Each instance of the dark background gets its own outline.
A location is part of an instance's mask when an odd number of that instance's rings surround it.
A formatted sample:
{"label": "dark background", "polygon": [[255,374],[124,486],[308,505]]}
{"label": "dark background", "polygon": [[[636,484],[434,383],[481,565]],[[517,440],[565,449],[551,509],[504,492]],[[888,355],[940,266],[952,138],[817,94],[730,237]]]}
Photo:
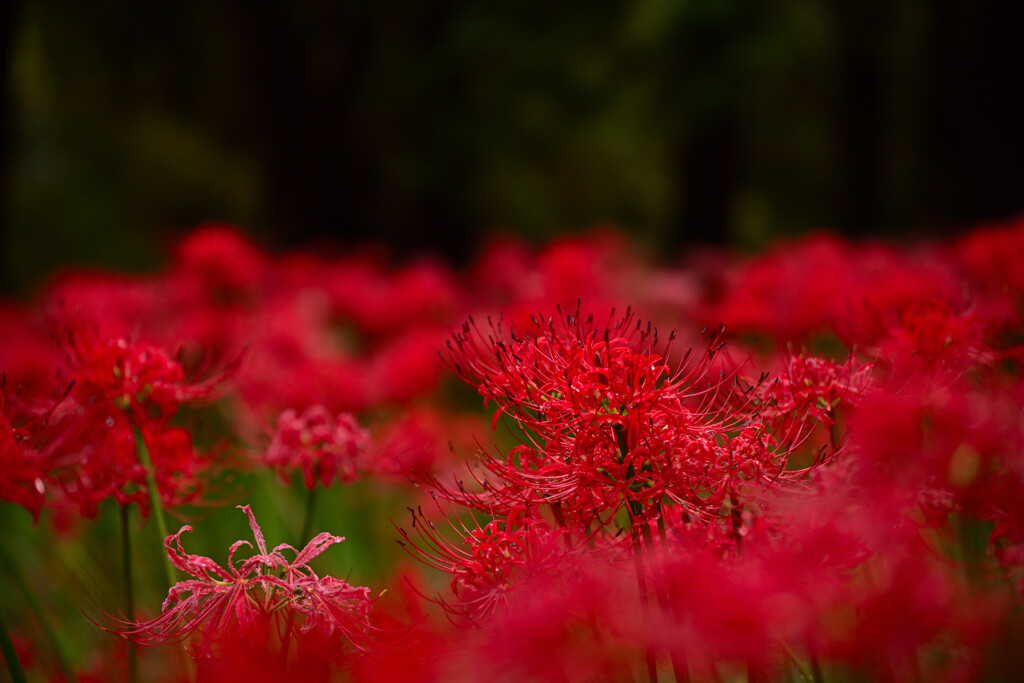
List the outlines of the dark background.
{"label": "dark background", "polygon": [[510,2],[178,3],[18,1],[0,4],[2,180],[0,235],[2,289],[26,293],[63,263],[136,270],[159,264],[167,244],[201,221],[238,223],[269,248],[382,241],[399,257],[424,249],[463,263],[489,234],[502,230],[535,241],[610,223],[636,234],[654,254],[675,255],[691,243],[718,243],[753,250],[780,236],[828,226],[852,237],[946,235],[980,222],[1007,219],[1024,209],[1024,142],[1020,96],[1024,58],[1024,3],[1015,0],[753,1]]}

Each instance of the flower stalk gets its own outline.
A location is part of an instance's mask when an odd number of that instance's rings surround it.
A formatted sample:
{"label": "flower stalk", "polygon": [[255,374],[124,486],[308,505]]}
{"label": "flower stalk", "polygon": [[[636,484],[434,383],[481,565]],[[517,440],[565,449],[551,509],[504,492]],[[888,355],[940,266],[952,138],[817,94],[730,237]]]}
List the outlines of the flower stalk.
{"label": "flower stalk", "polygon": [[[130,511],[127,505],[119,506],[122,546],[122,572],[123,576],[126,616],[129,620],[133,620],[135,614],[133,580],[133,567],[131,549],[131,542],[129,517]],[[137,646],[135,642],[128,642],[128,663],[127,680],[131,683],[135,683],[138,679]]]}
{"label": "flower stalk", "polygon": [[306,503],[303,521],[300,533],[298,539],[299,544],[309,537],[315,512],[316,501],[317,497],[317,487],[314,482],[314,485],[308,488],[306,499]]}
{"label": "flower stalk", "polygon": [[[151,457],[142,432],[138,427],[133,426],[133,434],[139,459],[146,471],[146,485],[149,497],[151,514],[153,515],[161,543],[169,536],[160,498],[155,472]],[[172,567],[164,562],[165,573],[169,587],[174,585],[176,581]],[[161,545],[161,556],[164,550]]]}
{"label": "flower stalk", "polygon": [[7,665],[8,670],[14,683],[26,683],[26,679],[17,656],[15,649],[4,624],[2,617],[0,617],[0,646]]}
{"label": "flower stalk", "polygon": [[[670,655],[674,675],[677,683],[689,683],[690,679],[688,663],[683,655],[672,649]],[[663,574],[659,583],[663,588],[659,593],[659,598],[663,600],[662,605],[663,612],[670,616],[673,622],[677,624],[680,622],[678,611],[667,595],[667,575]],[[657,524],[661,554],[661,561],[666,564],[669,557],[668,542],[666,528],[663,517],[659,514]]]}
{"label": "flower stalk", "polygon": [[[637,581],[642,615],[645,622],[648,620],[649,608],[648,590],[644,565],[640,528],[641,524],[638,520],[642,513],[642,505],[635,501],[628,501],[627,506],[629,516],[632,554]],[[651,683],[657,683],[658,679],[656,656],[652,645],[647,645],[644,654],[648,678]]]}
{"label": "flower stalk", "polygon": [[37,622],[52,646],[56,665],[61,674],[69,681],[74,681],[75,677],[70,665],[65,645],[54,630],[52,625],[39,600],[34,589],[30,586],[15,560],[1,544],[0,546],[0,556],[16,586],[16,590],[24,597],[33,616]]}

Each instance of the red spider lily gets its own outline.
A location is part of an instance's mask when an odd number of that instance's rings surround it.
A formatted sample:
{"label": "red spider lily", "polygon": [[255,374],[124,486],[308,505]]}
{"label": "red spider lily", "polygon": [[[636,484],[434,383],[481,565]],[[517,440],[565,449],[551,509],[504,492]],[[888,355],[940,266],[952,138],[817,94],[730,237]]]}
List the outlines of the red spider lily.
{"label": "red spider lily", "polygon": [[764,414],[780,423],[780,431],[800,433],[809,423],[818,422],[828,427],[835,425],[837,409],[848,403],[865,390],[870,382],[871,364],[859,363],[851,356],[847,362],[842,364],[823,358],[800,354],[789,358],[784,369],[775,381],[766,387],[765,398],[768,405]]}
{"label": "red spider lily", "polygon": [[66,500],[76,504],[85,517],[96,517],[99,503],[108,497],[114,497],[120,505],[136,503],[145,516],[150,512],[145,467],[140,463],[135,439],[139,436],[145,440],[154,469],[158,495],[163,506],[173,508],[195,500],[201,491],[203,475],[208,470],[208,461],[194,450],[190,434],[184,429],[168,428],[161,431],[145,428],[135,434],[123,415],[99,413],[100,423],[87,422],[88,428],[76,423],[87,420],[87,412],[54,421],[49,427],[58,434],[46,447],[47,477]]}
{"label": "red spider lily", "polygon": [[398,541],[411,555],[425,564],[452,575],[450,586],[457,602],[436,601],[451,614],[468,617],[474,623],[489,616],[497,608],[508,603],[510,593],[519,585],[544,576],[553,577],[565,568],[569,552],[566,545],[566,529],[554,529],[533,511],[522,508],[514,511],[506,519],[495,519],[483,525],[467,526],[464,522],[448,519],[450,526],[461,539],[461,543],[451,542],[421,511],[410,509],[415,541],[404,528],[398,527],[404,541]]}
{"label": "red spider lily", "polygon": [[160,349],[119,339],[103,340],[93,328],[72,320],[62,338],[68,358],[71,383],[66,396],[46,413],[45,428],[39,430],[37,449],[48,481],[81,509],[84,516],[95,517],[100,500],[114,496],[121,505],[137,502],[145,515],[148,511],[147,470],[140,459],[138,439],[143,438],[151,459],[157,494],[168,507],[193,500],[200,490],[200,475],[208,463],[194,451],[188,431],[167,425],[183,403],[214,398],[226,378],[237,369],[237,361],[220,372],[198,381],[187,380],[183,367]]}
{"label": "red spider lily", "polygon": [[27,509],[37,522],[45,500],[46,487],[44,482],[45,468],[38,454],[30,447],[28,431],[24,427],[14,428],[3,413],[3,396],[0,392],[0,474],[0,499],[13,502]]}
{"label": "red spider lily", "polygon": [[86,325],[71,322],[67,328],[64,344],[74,385],[73,398],[80,404],[103,403],[128,412],[134,425],[138,427],[149,424],[162,426],[176,413],[180,405],[213,398],[226,379],[238,369],[237,361],[220,372],[200,380],[186,378],[182,365],[158,348],[130,342],[124,339],[104,339]]}
{"label": "red spider lily", "polygon": [[583,235],[559,238],[538,250],[532,250],[524,243],[514,238],[498,238],[486,246],[472,267],[466,287],[467,291],[474,299],[476,308],[489,308],[500,305],[507,319],[518,325],[529,326],[531,314],[542,307],[549,308],[557,304],[570,306],[581,297],[597,308],[610,309],[614,301],[649,295],[640,284],[647,281],[639,260],[625,236],[612,230],[598,228]]}
{"label": "red spider lily", "polygon": [[[984,302],[989,306],[1005,301],[1018,311],[1024,309],[1024,270],[1020,266],[1024,250],[1024,214],[1005,224],[982,226],[966,235],[951,247],[952,257],[959,261],[975,283],[979,285],[985,295]],[[1019,332],[1021,328],[1021,317],[1011,315],[1013,329]]]}
{"label": "red spider lily", "polygon": [[358,425],[354,417],[346,412],[333,418],[325,407],[317,405],[308,408],[300,415],[294,410],[288,410],[281,414],[278,420],[278,428],[264,457],[266,464],[275,469],[282,480],[288,484],[291,471],[301,469],[306,488],[313,489],[318,479],[326,488],[336,479],[343,482],[353,482],[366,467],[366,455],[370,445],[369,433]]}
{"label": "red spider lily", "polygon": [[52,464],[45,449],[49,424],[54,412],[60,407],[66,396],[61,397],[44,412],[33,415],[31,410],[15,410],[15,406],[8,404],[3,390],[6,386],[6,374],[0,382],[0,499],[10,501],[22,506],[31,513],[36,523],[46,502],[46,496],[53,483]]}
{"label": "red spider lily", "polygon": [[950,301],[959,301],[962,284],[953,262],[941,254],[927,251],[902,251],[880,244],[852,245],[833,236],[818,234],[780,245],[733,270],[724,285],[725,292],[708,315],[709,319],[723,319],[744,330],[765,332],[779,340],[805,339],[829,328],[839,332],[848,342],[863,345],[865,339],[878,339],[888,326],[888,321],[907,307],[939,298]]}
{"label": "red spider lily", "polygon": [[946,301],[935,301],[904,309],[898,323],[890,328],[886,337],[879,342],[877,356],[896,372],[904,375],[914,370],[945,369],[954,376],[973,366],[983,367],[1004,356],[995,351],[987,342],[993,324],[975,311],[955,311]]}
{"label": "red spider lily", "polygon": [[451,453],[476,448],[476,435],[486,430],[487,422],[475,413],[454,414],[429,406],[415,406],[401,416],[382,425],[374,435],[370,458],[370,469],[374,475],[386,480],[408,482],[412,473],[425,473],[453,467]]}
{"label": "red spider lily", "polygon": [[[486,338],[470,320],[448,345],[455,373],[476,386],[485,399],[496,403],[494,423],[507,414],[527,430],[527,441],[504,458],[484,454],[484,466],[504,483],[478,497],[479,507],[512,506],[529,497],[556,505],[571,516],[586,520],[628,506],[632,515],[656,516],[663,499],[683,505],[695,513],[713,515],[749,481],[761,485],[800,474],[786,471],[788,453],[801,438],[801,434],[786,434],[787,443],[780,443],[758,416],[755,384],[742,384],[737,369],[714,364],[723,343],[724,328],[713,334],[704,354],[687,353],[675,371],[664,359],[671,356],[674,333],[661,349],[656,329],[635,320],[631,312],[600,330],[590,318],[581,321],[578,310],[559,323],[535,319],[529,335],[503,332],[501,322],[491,325],[491,334]],[[473,496],[455,494],[455,498],[468,503]]]}
{"label": "red spider lily", "polygon": [[247,240],[240,230],[232,226],[212,223],[198,227],[176,247],[176,260],[180,270],[198,279],[212,298],[219,299],[221,303],[243,300],[257,292],[269,259]]}
{"label": "red spider lily", "polygon": [[[370,630],[369,613],[372,603],[369,588],[353,586],[331,576],[319,577],[307,564],[332,545],[345,539],[323,532],[318,534],[300,552],[285,543],[269,550],[251,509],[247,506],[238,506],[247,514],[258,552],[244,560],[235,560],[235,553],[243,547],[253,547],[248,541],[238,540],[230,547],[226,566],[222,567],[208,557],[188,554],[182,548],[181,535],[192,528],[186,525],[165,540],[169,560],[177,569],[194,577],[172,586],[163,604],[161,616],[149,621],[121,621],[109,630],[141,644],[180,642],[195,634],[200,636],[199,653],[208,653],[209,647],[225,639],[240,638],[254,642],[265,633],[268,626],[275,627],[284,642],[310,634],[329,637],[337,633],[354,651],[365,651]],[[294,557],[289,560],[283,552],[288,550]]]}

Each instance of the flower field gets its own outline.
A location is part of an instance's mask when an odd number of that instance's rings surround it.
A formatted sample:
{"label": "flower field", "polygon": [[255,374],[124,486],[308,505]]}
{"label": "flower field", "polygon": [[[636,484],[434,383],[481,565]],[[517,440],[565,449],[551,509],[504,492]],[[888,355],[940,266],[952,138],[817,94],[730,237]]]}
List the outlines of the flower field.
{"label": "flower field", "polygon": [[637,251],[626,237],[609,229],[533,247],[511,239],[494,240],[461,270],[426,257],[399,264],[374,249],[268,253],[229,226],[203,225],[175,246],[157,274],[64,271],[27,303],[0,303],[0,522],[0,618],[4,659],[12,681],[1009,681],[1024,665],[1024,219],[943,241],[851,243],[823,232],[777,244],[759,256],[706,250],[671,261]]}

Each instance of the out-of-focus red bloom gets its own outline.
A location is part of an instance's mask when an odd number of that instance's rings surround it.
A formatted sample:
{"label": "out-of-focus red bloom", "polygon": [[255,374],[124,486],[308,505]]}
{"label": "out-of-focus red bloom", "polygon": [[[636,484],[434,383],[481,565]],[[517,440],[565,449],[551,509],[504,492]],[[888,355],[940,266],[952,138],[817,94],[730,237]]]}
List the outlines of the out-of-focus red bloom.
{"label": "out-of-focus red bloom", "polygon": [[734,268],[727,278],[721,298],[705,314],[707,320],[727,320],[738,330],[764,332],[781,341],[801,340],[826,331],[836,332],[851,345],[865,346],[880,338],[906,308],[938,299],[954,302],[961,300],[962,283],[954,263],[939,252],[899,250],[882,244],[851,245],[831,235],[818,234],[777,246],[765,254]]}
{"label": "out-of-focus red bloom", "polygon": [[559,238],[539,250],[532,250],[520,241],[510,238],[496,240],[486,248],[477,260],[469,276],[468,291],[476,310],[502,310],[511,324],[525,328],[529,326],[531,315],[539,310],[552,310],[557,304],[567,308],[582,298],[597,310],[610,310],[615,301],[632,300],[647,296],[643,286],[647,274],[623,233],[607,228],[597,228],[584,235]]}
{"label": "out-of-focus red bloom", "polygon": [[394,481],[407,482],[414,474],[419,476],[440,470],[447,471],[457,465],[451,452],[469,452],[478,448],[477,436],[486,430],[487,422],[475,413],[454,413],[427,406],[414,406],[400,417],[388,421],[374,434],[373,445],[369,458],[371,471],[377,476]]}
{"label": "out-of-focus red bloom", "polygon": [[242,233],[238,228],[221,224],[206,224],[196,229],[177,246],[177,261],[181,270],[197,277],[207,290],[207,294],[216,299],[222,304],[250,297],[257,292],[266,269],[268,260]]}
{"label": "out-of-focus red bloom", "polygon": [[[181,311],[170,302],[177,298],[177,292],[163,288],[159,280],[135,277],[121,273],[82,271],[60,273],[48,287],[42,298],[42,309],[48,311],[73,311],[88,318],[89,325],[98,338],[111,339],[128,337],[141,340],[148,344],[159,343],[166,333],[168,325],[172,325]],[[63,319],[51,324],[48,331],[63,345],[66,329]],[[46,325],[40,325],[41,329],[47,331]]]}
{"label": "out-of-focus red bloom", "polygon": [[376,404],[388,402],[405,403],[416,397],[428,394],[438,383],[444,369],[435,351],[444,342],[445,334],[437,328],[409,329],[383,345],[368,358],[367,381],[371,401]]}
{"label": "out-of-focus red bloom", "polygon": [[[957,242],[951,250],[953,258],[957,259],[986,295],[985,299],[996,299],[986,303],[991,304],[1003,300],[1019,311],[1024,309],[1024,270],[1021,265],[1024,254],[1024,215],[1006,224],[982,226],[974,230]],[[1020,331],[1020,320],[1019,315],[1016,319],[1015,329]]]}
{"label": "out-of-focus red bloom", "polygon": [[363,652],[368,646],[370,630],[369,613],[372,603],[368,588],[354,586],[330,576],[320,577],[308,566],[309,562],[343,538],[324,532],[317,535],[300,552],[285,543],[269,550],[250,507],[240,506],[246,514],[256,543],[256,553],[244,560],[236,560],[235,555],[242,547],[253,547],[248,541],[239,540],[230,546],[227,565],[222,567],[210,558],[186,553],[181,546],[181,535],[192,528],[186,525],[165,541],[169,560],[175,568],[193,577],[172,586],[163,604],[161,616],[146,622],[119,621],[109,630],[141,644],[179,642],[196,634],[200,636],[197,653],[209,654],[210,648],[225,639],[232,643],[236,638],[254,644],[267,633],[268,623],[286,642],[293,638],[301,639],[308,634],[321,637],[340,636],[344,649]]}
{"label": "out-of-focus red bloom", "polygon": [[45,468],[38,453],[31,447],[29,429],[24,427],[14,428],[5,416],[3,392],[0,392],[0,499],[10,501],[23,507],[31,513],[34,520],[38,521],[39,515],[45,502],[46,487],[44,481],[46,475]]}
{"label": "out-of-focus red bloom", "polygon": [[956,312],[948,302],[938,300],[910,307],[901,312],[899,323],[891,327],[877,345],[877,357],[897,373],[903,375],[917,371],[943,369],[955,376],[971,366],[983,367],[1002,357],[986,341],[992,327],[991,323],[975,312],[968,311]]}
{"label": "out-of-focus red bloom", "polygon": [[66,329],[65,346],[68,356],[70,379],[74,384],[72,397],[81,404],[99,402],[128,412],[134,426],[151,425],[162,426],[176,413],[180,405],[213,398],[226,378],[238,368],[236,363],[203,379],[186,378],[183,366],[159,348],[130,342],[122,338],[104,339],[86,324],[73,324]]}
{"label": "out-of-focus red bloom", "polygon": [[846,244],[837,238],[827,235],[812,235],[797,242],[778,246],[762,256],[735,267],[725,283],[721,299],[706,315],[706,320],[728,320],[730,324],[744,331],[764,331],[780,339],[798,339],[818,330],[824,322],[829,320],[834,306],[843,299],[850,287],[851,274],[847,267]]}
{"label": "out-of-focus red bloom", "polygon": [[86,324],[72,324],[61,335],[68,357],[69,392],[48,415],[38,449],[44,460],[47,478],[87,516],[95,516],[100,501],[112,496],[121,504],[137,503],[145,515],[148,510],[147,473],[139,454],[137,439],[143,439],[149,452],[160,499],[166,505],[175,506],[193,499],[198,493],[205,462],[194,450],[189,432],[168,424],[182,404],[211,399],[217,395],[226,377],[235,371],[238,362],[199,381],[186,378],[182,365],[157,348],[120,339],[105,339]]}
{"label": "out-of-focus red bloom", "polygon": [[458,298],[458,284],[450,270],[441,264],[433,261],[423,260],[398,270],[389,271],[379,257],[365,255],[361,258],[324,263],[320,285],[329,298],[333,314],[342,320],[349,321],[362,333],[375,337],[398,335],[404,330],[434,326],[448,321],[452,313],[453,304]]}
{"label": "out-of-focus red bloom", "polygon": [[345,339],[333,327],[328,301],[322,294],[314,291],[297,290],[280,294],[262,305],[254,314],[252,322],[252,348],[247,363],[247,371],[240,383],[240,392],[245,400],[263,420],[288,408],[302,409],[319,403],[332,411],[358,411],[367,408],[368,389],[365,385],[365,369],[360,366],[355,348],[349,348]]}
{"label": "out-of-focus red bloom", "polygon": [[630,665],[643,658],[644,645],[659,631],[666,633],[663,620],[652,614],[645,619],[636,592],[635,577],[626,572],[609,571],[609,564],[601,562],[561,576],[544,576],[520,585],[514,608],[497,611],[481,628],[461,629],[447,649],[439,649],[445,675],[440,679],[472,682],[499,681],[507,682],[522,681],[560,682],[569,681],[621,681],[633,679]]}
{"label": "out-of-focus red bloom", "polygon": [[55,390],[53,368],[61,357],[50,343],[45,330],[40,323],[39,316],[11,303],[0,301],[0,370],[5,378],[4,389],[11,388],[30,396],[45,395]]}
{"label": "out-of-focus red bloom", "polygon": [[301,469],[306,488],[313,489],[318,479],[325,488],[335,480],[347,483],[355,480],[366,467],[366,456],[370,446],[369,433],[359,425],[351,414],[343,413],[335,417],[324,407],[318,405],[307,408],[300,414],[290,408],[279,416],[277,430],[264,456],[265,463],[276,470],[280,478],[286,483],[290,482],[291,473]]}

